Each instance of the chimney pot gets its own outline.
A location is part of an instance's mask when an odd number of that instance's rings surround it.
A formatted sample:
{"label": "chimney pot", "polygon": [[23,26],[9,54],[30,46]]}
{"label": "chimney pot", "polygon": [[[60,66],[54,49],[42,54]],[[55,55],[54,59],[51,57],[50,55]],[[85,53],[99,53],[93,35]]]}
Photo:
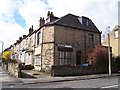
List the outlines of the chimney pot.
{"label": "chimney pot", "polygon": [[51,12],[50,16],[54,16],[53,12]]}
{"label": "chimney pot", "polygon": [[31,28],[33,29],[33,24]]}
{"label": "chimney pot", "polygon": [[47,16],[48,18],[50,15],[50,11],[48,11]]}
{"label": "chimney pot", "polygon": [[33,31],[33,29],[31,28],[29,28],[29,33],[30,35]]}
{"label": "chimney pot", "polygon": [[22,39],[22,37],[19,37],[20,42]]}
{"label": "chimney pot", "polygon": [[39,22],[39,27],[42,27],[45,23],[44,17],[42,18],[41,16]]}
{"label": "chimney pot", "polygon": [[27,38],[26,37],[26,35],[23,35],[23,39]]}

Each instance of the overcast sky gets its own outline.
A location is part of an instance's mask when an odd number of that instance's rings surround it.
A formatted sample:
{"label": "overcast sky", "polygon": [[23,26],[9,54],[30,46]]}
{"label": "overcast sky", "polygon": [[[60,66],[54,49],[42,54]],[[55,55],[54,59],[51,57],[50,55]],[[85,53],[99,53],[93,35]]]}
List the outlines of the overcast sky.
{"label": "overcast sky", "polygon": [[[48,10],[53,12],[55,16],[60,17],[65,15],[69,13],[79,16],[85,16],[90,18],[94,23],[100,31],[105,32],[107,26],[108,26],[112,27],[109,29],[113,29],[116,24],[117,26],[118,22],[118,1],[120,0],[98,0],[100,1],[94,0],[2,0],[0,3],[0,41],[4,41],[4,49],[15,43],[18,38],[24,34],[28,34],[28,30],[31,25],[35,26],[34,27],[34,29],[38,29],[38,21],[41,16],[46,18]],[[0,46],[0,50],[1,52],[1,48]],[[1,46],[1,42],[0,44]]]}

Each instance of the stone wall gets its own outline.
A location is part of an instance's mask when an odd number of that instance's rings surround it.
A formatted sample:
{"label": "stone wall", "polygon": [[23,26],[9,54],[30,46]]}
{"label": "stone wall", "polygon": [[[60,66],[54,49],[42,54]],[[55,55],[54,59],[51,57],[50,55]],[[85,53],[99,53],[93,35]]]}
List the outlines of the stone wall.
{"label": "stone wall", "polygon": [[71,76],[82,75],[95,74],[100,73],[98,74],[103,73],[109,72],[107,70],[97,69],[97,71],[94,67],[90,66],[88,67],[74,66],[68,66],[65,65],[61,66],[52,66],[51,73],[52,76]]}
{"label": "stone wall", "polygon": [[[21,73],[19,72],[21,72],[20,67],[21,66],[17,63],[8,63],[8,65],[3,64],[3,68],[6,70],[12,75],[18,78],[20,78]],[[6,69],[6,67],[7,67],[7,68]]]}
{"label": "stone wall", "polygon": [[42,58],[42,70],[43,70],[48,73],[50,73],[51,69],[52,64],[53,66],[54,60],[54,44],[43,44]]}
{"label": "stone wall", "polygon": [[88,40],[89,34],[93,34],[94,38],[94,45],[99,45],[101,44],[101,40],[100,33],[97,33],[84,30],[81,29],[81,30],[74,28],[59,26],[58,25],[54,26],[54,28],[55,38],[54,36],[55,40],[55,62],[54,60],[55,64],[55,65],[59,65],[58,60],[59,62],[58,57],[59,56],[58,53],[59,52],[57,48],[58,44],[67,45],[73,46],[72,47],[73,49],[71,57],[72,62],[71,65],[76,65],[76,51],[81,51],[81,64],[84,63],[85,63],[85,58],[86,54],[90,49],[91,48],[89,44],[89,38]]}
{"label": "stone wall", "polygon": [[43,31],[43,35],[42,39],[43,37],[42,47],[42,51],[41,55],[42,59],[41,62],[42,60],[42,70],[46,72],[46,73],[50,73],[51,69],[52,64],[53,66],[54,60],[54,27],[53,26],[50,26],[46,27]]}

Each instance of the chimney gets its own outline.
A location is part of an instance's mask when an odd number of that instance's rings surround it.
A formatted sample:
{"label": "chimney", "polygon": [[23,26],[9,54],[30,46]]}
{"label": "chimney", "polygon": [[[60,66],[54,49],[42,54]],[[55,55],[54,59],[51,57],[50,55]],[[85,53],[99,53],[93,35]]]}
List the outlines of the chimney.
{"label": "chimney", "polygon": [[31,29],[33,29],[33,25],[32,24]]}
{"label": "chimney", "polygon": [[57,19],[58,19],[58,18],[54,16],[53,12],[48,11],[46,22],[47,23],[48,23]]}
{"label": "chimney", "polygon": [[54,17],[53,11],[52,13],[51,11],[50,16]]}
{"label": "chimney", "polygon": [[26,35],[23,35],[23,39],[27,38],[26,37]]}
{"label": "chimney", "polygon": [[47,16],[48,18],[50,15],[50,11],[48,11]]}
{"label": "chimney", "polygon": [[39,27],[42,27],[45,23],[45,22],[44,18],[40,17],[39,23]]}
{"label": "chimney", "polygon": [[22,40],[22,37],[19,37],[19,40]]}
{"label": "chimney", "polygon": [[33,31],[33,24],[32,27],[29,28],[29,33],[30,35]]}
{"label": "chimney", "polygon": [[19,40],[16,40],[16,43],[19,43]]}

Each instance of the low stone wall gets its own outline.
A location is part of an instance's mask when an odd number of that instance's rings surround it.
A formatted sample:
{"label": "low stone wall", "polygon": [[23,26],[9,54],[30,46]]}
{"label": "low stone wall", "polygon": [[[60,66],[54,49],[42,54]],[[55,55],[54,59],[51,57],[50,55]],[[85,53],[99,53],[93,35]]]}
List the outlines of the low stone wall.
{"label": "low stone wall", "polygon": [[3,64],[3,68],[9,72],[11,74],[18,78],[20,78],[21,72],[20,65],[17,63],[9,63],[6,65],[7,64]]}
{"label": "low stone wall", "polygon": [[94,67],[88,66],[90,67],[86,67],[74,66],[66,66],[62,65],[64,66],[52,66],[51,72],[51,76],[71,76],[80,75],[93,74],[101,73],[105,73],[107,71],[99,70],[94,69]]}

